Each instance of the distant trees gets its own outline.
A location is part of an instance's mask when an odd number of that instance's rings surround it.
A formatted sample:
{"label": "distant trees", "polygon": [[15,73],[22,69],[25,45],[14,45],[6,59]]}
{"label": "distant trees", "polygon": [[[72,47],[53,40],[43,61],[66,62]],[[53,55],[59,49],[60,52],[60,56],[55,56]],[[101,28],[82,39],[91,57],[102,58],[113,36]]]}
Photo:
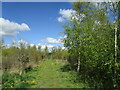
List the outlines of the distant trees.
{"label": "distant trees", "polygon": [[[24,42],[18,42],[20,43],[13,42],[12,46],[8,47],[5,47],[5,45],[2,45],[2,43],[0,44],[1,46],[2,50],[2,63],[3,71],[6,72],[6,71],[10,72],[14,70],[15,71],[14,69],[17,69],[17,73],[19,70],[19,74],[25,73],[26,69],[28,72],[28,68],[31,69],[35,66],[37,66],[40,62],[41,64],[41,61],[48,59],[59,59],[63,60],[68,58],[66,58],[67,56],[67,51],[62,49],[63,48],[59,48],[61,47],[54,49],[56,50],[52,49],[51,52],[49,51],[48,47],[46,47],[43,49],[41,49],[41,46],[36,47],[36,45],[30,46],[31,45],[27,43],[27,44]],[[4,48],[2,48],[3,46],[4,46]]]}
{"label": "distant trees", "polygon": [[53,47],[51,53],[51,58],[56,59],[60,60],[59,59],[63,60],[67,60],[68,56],[68,54],[67,50],[63,49],[60,47]]}
{"label": "distant trees", "polygon": [[[76,70],[79,74],[79,76],[81,76],[84,78],[85,82],[89,80],[90,81],[94,84],[90,85],[93,87],[99,87],[108,88],[119,87],[119,83],[115,82],[119,80],[118,78],[116,81],[116,75],[117,77],[120,73],[119,74],[115,74],[117,73],[116,70],[116,64],[120,64],[120,62],[117,62],[115,56],[115,48],[116,50],[115,43],[115,38],[116,33],[115,28],[116,28],[117,20],[118,19],[114,20],[116,23],[111,23],[113,22],[109,21],[108,13],[106,8],[111,8],[110,4],[111,5],[115,6],[111,9],[115,8],[115,10],[118,10],[113,3],[107,4],[109,6],[106,6],[106,3],[99,3],[97,7],[95,7],[95,3],[81,2],[75,2],[77,3],[73,3],[73,8],[76,12],[71,18],[71,19],[68,24],[64,26],[65,30],[64,34],[65,33],[67,37],[64,40],[64,45],[68,50],[69,54],[69,58],[68,60],[73,68],[77,69]],[[119,67],[117,67],[118,70],[120,71]],[[98,81],[99,79],[99,83]]]}

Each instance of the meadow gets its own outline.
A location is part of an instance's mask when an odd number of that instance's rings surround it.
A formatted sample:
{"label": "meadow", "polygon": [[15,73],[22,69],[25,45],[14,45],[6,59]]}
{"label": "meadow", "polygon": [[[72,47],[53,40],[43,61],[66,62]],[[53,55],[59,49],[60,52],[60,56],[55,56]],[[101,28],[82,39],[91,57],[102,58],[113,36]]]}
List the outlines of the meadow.
{"label": "meadow", "polygon": [[26,44],[23,42],[15,43],[13,42],[11,46],[7,47],[3,44],[5,40],[1,40],[0,47],[1,50],[2,48],[2,71],[3,69],[2,78],[2,88],[94,88],[99,89],[97,88],[104,89],[119,89],[120,87],[120,17],[120,2],[111,2],[107,3],[107,2],[102,3],[82,2],[75,2],[77,3],[72,3],[72,7],[75,11],[74,13],[64,26],[63,24],[65,38],[64,37],[61,41],[64,46],[64,50],[61,46],[53,47],[51,48],[51,52],[47,46],[43,49],[39,46],[33,45],[35,46],[30,46],[30,44]]}
{"label": "meadow", "polygon": [[33,68],[32,69],[32,70],[26,73],[21,76],[19,74],[11,73],[13,74],[5,73],[3,75],[3,81],[4,83],[2,87],[5,88],[86,88],[89,86],[83,82],[79,83],[76,81],[76,72],[71,70],[70,71],[70,67],[64,68],[63,67],[69,64],[64,61],[58,60],[53,60],[47,59],[49,60],[46,60],[39,64],[37,67]]}

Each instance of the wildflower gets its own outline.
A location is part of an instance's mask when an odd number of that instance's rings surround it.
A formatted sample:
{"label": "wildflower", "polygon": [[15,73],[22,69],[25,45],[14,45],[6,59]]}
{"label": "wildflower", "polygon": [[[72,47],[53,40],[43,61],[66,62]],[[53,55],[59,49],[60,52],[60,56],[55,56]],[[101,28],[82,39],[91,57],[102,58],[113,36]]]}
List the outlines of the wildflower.
{"label": "wildflower", "polygon": [[35,81],[32,81],[32,83],[35,83]]}

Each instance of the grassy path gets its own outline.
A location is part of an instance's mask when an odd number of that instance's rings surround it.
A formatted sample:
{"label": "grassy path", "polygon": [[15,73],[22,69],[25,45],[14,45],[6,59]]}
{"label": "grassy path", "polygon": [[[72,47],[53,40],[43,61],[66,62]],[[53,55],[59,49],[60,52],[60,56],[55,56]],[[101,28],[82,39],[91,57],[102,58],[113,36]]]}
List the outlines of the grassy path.
{"label": "grassy path", "polygon": [[47,61],[43,61],[39,66],[35,68],[31,71],[28,73],[26,74],[33,77],[35,77],[35,80],[34,78],[33,83],[35,83],[35,85],[32,85],[29,87],[34,88],[81,88],[85,87],[84,84],[80,83],[76,83],[72,82],[73,77],[74,78],[72,74],[71,76],[71,71],[67,72],[69,71],[65,72],[64,72],[59,69],[65,65],[65,63],[63,62],[52,60],[45,60]]}

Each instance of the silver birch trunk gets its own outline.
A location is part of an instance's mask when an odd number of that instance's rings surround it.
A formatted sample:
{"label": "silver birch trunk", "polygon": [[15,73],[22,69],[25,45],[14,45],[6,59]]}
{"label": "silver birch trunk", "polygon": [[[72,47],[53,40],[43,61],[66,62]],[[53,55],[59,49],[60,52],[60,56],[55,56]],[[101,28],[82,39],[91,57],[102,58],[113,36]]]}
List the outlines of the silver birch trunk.
{"label": "silver birch trunk", "polygon": [[80,51],[79,53],[78,61],[77,72],[81,71],[80,70]]}

